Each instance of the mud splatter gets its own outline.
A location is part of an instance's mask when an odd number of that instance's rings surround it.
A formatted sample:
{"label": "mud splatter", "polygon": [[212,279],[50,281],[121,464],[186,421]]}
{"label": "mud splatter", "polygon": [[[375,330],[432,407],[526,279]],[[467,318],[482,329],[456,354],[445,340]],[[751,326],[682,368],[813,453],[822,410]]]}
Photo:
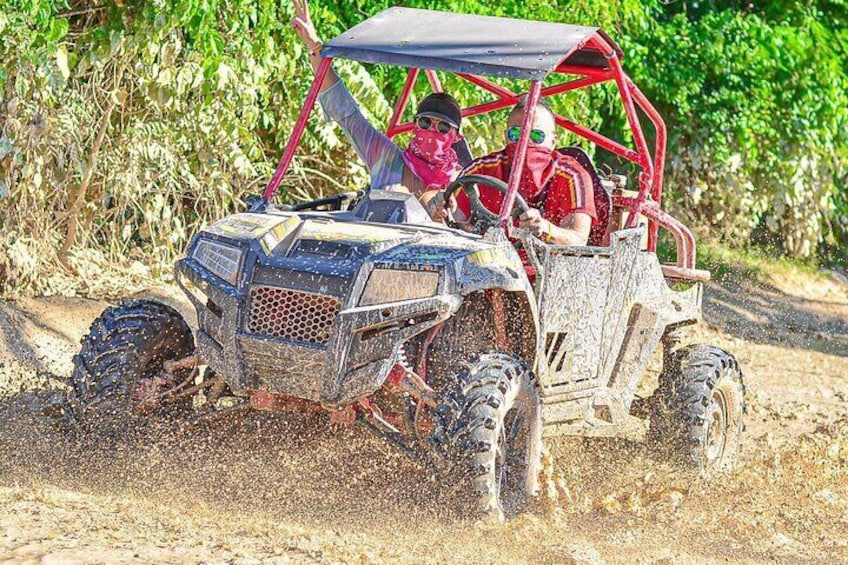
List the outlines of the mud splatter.
{"label": "mud splatter", "polygon": [[[815,314],[791,319],[804,322],[788,341],[766,339],[749,328],[738,338],[723,332],[722,311],[715,310],[711,328],[698,330],[688,339],[715,343],[739,354],[749,386],[749,412],[740,468],[734,475],[703,481],[676,466],[634,434],[632,438],[609,440],[561,439],[548,443],[547,497],[537,510],[503,525],[477,525],[447,521],[438,488],[419,468],[358,429],[338,427],[321,418],[257,414],[181,435],[159,431],[136,443],[75,438],[54,430],[30,410],[44,389],[57,386],[51,376],[66,372],[75,344],[103,303],[56,299],[0,304],[0,395],[7,399],[0,409],[0,561],[16,563],[441,563],[445,562],[576,563],[676,563],[847,562],[848,554],[848,348],[839,348],[848,320],[844,288],[836,296],[792,298],[791,308],[804,309],[813,300]],[[827,338],[820,345],[814,326],[825,319]]]}

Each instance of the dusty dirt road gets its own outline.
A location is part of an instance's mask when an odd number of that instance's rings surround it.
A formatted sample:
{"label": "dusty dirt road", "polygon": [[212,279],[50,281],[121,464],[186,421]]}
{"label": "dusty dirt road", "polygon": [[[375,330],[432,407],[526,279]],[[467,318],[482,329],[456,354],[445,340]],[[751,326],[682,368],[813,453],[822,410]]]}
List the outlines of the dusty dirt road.
{"label": "dusty dirt road", "polygon": [[[547,486],[559,495],[544,513],[524,515],[504,525],[465,524],[446,521],[433,487],[416,467],[358,430],[338,428],[323,422],[305,429],[299,419],[259,415],[188,436],[151,438],[142,445],[73,443],[26,412],[27,391],[54,386],[53,375],[67,375],[80,337],[106,303],[90,300],[50,298],[0,302],[0,395],[7,400],[0,413],[0,563],[494,563],[673,563],[848,562],[848,284],[797,273],[758,284],[730,280],[708,286],[705,324],[688,339],[712,342],[737,354],[748,384],[748,414],[741,469],[732,476],[705,483],[672,466],[640,441],[560,439],[549,444],[556,472]],[[171,301],[178,295],[168,290],[156,293]]]}

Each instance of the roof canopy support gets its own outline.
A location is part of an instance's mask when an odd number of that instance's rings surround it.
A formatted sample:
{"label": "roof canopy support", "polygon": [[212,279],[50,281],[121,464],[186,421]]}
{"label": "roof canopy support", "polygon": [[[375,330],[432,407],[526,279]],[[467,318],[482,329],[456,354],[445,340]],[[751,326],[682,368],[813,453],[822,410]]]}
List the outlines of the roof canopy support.
{"label": "roof canopy support", "polygon": [[436,71],[428,68],[425,72],[432,90],[435,92],[443,92],[443,89],[440,80],[437,75]]}
{"label": "roof canopy support", "polygon": [[[542,80],[532,82],[528,97],[525,113],[523,118],[522,129],[515,155],[514,160],[520,163],[524,163],[526,153],[529,142],[529,134],[532,127],[534,112],[540,98],[542,87]],[[511,168],[507,192],[502,201],[499,217],[499,221],[506,222],[510,216],[514,204],[522,174],[522,167],[516,166]]]}
{"label": "roof canopy support", "polygon": [[292,134],[271,180],[263,193],[263,198],[270,200],[277,191],[282,180],[287,172],[303,134],[309,117],[317,99],[322,84],[330,68],[332,59],[326,57],[320,64],[305,101],[304,106],[296,123]]}
{"label": "roof canopy support", "polygon": [[406,80],[402,91],[390,120],[387,130],[387,134],[390,138],[394,136],[393,130],[400,120],[407,105],[413,88],[419,74],[419,69],[411,67],[408,71]]}
{"label": "roof canopy support", "polygon": [[[480,76],[457,72],[457,76],[497,96],[495,100],[462,109],[462,117],[470,117],[512,107],[518,102],[520,96],[508,89]],[[558,114],[556,120],[558,125],[623,158],[642,166],[644,162],[638,153],[607,137],[587,127],[580,125]],[[542,88],[539,97],[548,97],[613,80],[612,72],[608,70],[600,72],[591,72],[596,70],[585,67],[580,67],[573,70],[590,70],[591,75]],[[392,117],[386,134],[391,137],[411,131],[415,125],[411,122],[399,123],[399,117],[397,113]],[[404,94],[408,99],[407,88],[413,68],[410,72],[399,103],[404,101]]]}
{"label": "roof canopy support", "polygon": [[[333,57],[408,67],[408,73],[400,96],[394,108],[386,132],[389,137],[411,131],[415,125],[402,119],[421,69],[425,72],[431,91],[444,91],[437,71],[450,72],[493,95],[494,100],[461,109],[464,118],[512,107],[519,99],[519,94],[483,76],[511,79],[529,79],[528,109],[533,110],[540,99],[608,82],[616,84],[635,146],[632,150],[621,143],[559,115],[554,115],[559,126],[640,167],[637,197],[620,201],[631,209],[627,227],[634,227],[642,210],[649,221],[648,249],[656,250],[658,229],[661,225],[671,231],[678,243],[681,267],[694,267],[694,240],[686,227],[667,218],[660,209],[667,137],[664,121],[654,107],[622,69],[620,48],[601,30],[596,28],[478,16],[470,16],[404,8],[392,8],[372,17],[329,42],[322,50],[323,60],[307,95],[303,108],[275,172],[264,193],[266,200],[274,196],[288,170]],[[500,217],[505,221],[514,201],[518,181],[517,168],[512,171]],[[519,162],[523,162],[527,145],[531,111],[527,113],[517,153]],[[654,126],[653,152],[649,147],[640,119],[640,110]],[[551,74],[567,75],[572,78],[544,87],[544,79]]]}

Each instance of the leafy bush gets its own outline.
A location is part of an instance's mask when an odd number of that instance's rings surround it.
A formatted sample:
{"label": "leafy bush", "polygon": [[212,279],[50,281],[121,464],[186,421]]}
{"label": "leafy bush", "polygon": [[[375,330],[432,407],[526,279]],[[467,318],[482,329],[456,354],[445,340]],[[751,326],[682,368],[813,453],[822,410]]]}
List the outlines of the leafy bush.
{"label": "leafy bush", "polygon": [[[262,190],[290,133],[312,75],[302,49],[289,26],[290,4],[267,0],[138,0],[103,4],[85,0],[7,0],[0,21],[0,288],[45,292],[64,291],[85,260],[122,267],[130,257],[157,265],[169,263],[200,225],[237,209],[244,194]],[[528,3],[509,0],[494,5],[484,0],[408,0],[405,5],[452,11],[595,24],[612,32],[626,50],[625,67],[666,116],[670,137],[666,190],[675,212],[695,224],[701,233],[736,242],[771,234],[791,254],[810,255],[820,246],[837,258],[848,239],[848,200],[845,196],[848,131],[846,6],[842,0],[769,3],[757,11],[744,2],[702,2],[696,10],[681,2],[664,6],[638,0]],[[315,114],[280,197],[287,200],[365,185],[368,175],[336,128]],[[337,63],[349,87],[373,119],[384,124],[405,77],[401,70]],[[622,141],[624,119],[611,89],[598,87],[557,101],[559,110]],[[387,0],[331,0],[312,7],[321,34],[328,38],[394,3]],[[472,120],[465,132],[478,154],[492,149],[503,140],[503,114]],[[448,78],[445,87],[465,103],[482,102],[481,94],[465,82]]]}
{"label": "leafy bush", "polygon": [[[66,271],[76,271],[73,249],[96,249],[103,263],[122,261],[127,256],[170,262],[202,223],[236,209],[243,194],[260,191],[272,171],[274,160],[291,129],[310,79],[287,25],[289,13],[271,3],[222,3],[208,12],[190,3],[153,2],[135,10],[98,11],[85,19],[59,17],[58,6],[35,15],[42,23],[33,27],[33,12],[23,5],[2,17],[13,41],[2,45],[4,99],[0,141],[3,185],[11,195],[0,202],[0,226],[5,234],[0,244],[0,286],[50,292],[67,287]],[[363,177],[362,166],[338,152],[346,148],[331,125],[316,120],[281,198],[304,198],[327,189],[345,187]],[[352,68],[346,75],[362,99],[380,92],[362,68]],[[78,38],[71,44],[53,33],[55,22],[71,20]],[[230,22],[226,30],[217,27],[219,21]]]}
{"label": "leafy bush", "polygon": [[[784,12],[780,22],[770,21],[767,16],[728,9],[707,13],[693,21],[685,14],[677,14],[642,40],[637,75],[649,94],[661,103],[671,127],[668,181],[677,204],[677,211],[708,232],[737,243],[747,241],[755,227],[772,234],[792,256],[810,256],[825,237],[837,235],[826,220],[834,216],[836,195],[843,191],[848,143],[848,76],[845,71],[846,56],[838,47],[846,32],[824,27],[820,13],[813,8],[795,12],[790,25]],[[669,49],[674,49],[678,56],[668,57]]]}

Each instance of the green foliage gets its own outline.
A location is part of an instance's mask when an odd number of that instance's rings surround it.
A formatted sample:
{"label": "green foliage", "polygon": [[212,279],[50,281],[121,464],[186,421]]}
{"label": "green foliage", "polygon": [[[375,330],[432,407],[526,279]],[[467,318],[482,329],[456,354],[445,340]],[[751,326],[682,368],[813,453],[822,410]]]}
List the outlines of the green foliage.
{"label": "green foliage", "polygon": [[789,257],[764,249],[755,247],[748,249],[737,249],[711,243],[705,243],[699,247],[698,267],[711,271],[712,279],[719,282],[729,279],[742,280],[767,281],[771,274],[780,273],[785,276],[795,276],[802,274],[817,280],[823,280],[827,278],[809,259],[804,259]]}
{"label": "green foliage", "polygon": [[[0,262],[0,287],[49,291],[57,285],[56,257],[71,221],[77,228],[75,251],[96,250],[107,263],[129,256],[170,262],[200,225],[237,209],[242,196],[262,190],[290,133],[312,76],[303,48],[290,28],[291,4],[274,0],[132,0],[102,3],[91,0],[0,0]],[[848,4],[843,0],[759,3],[715,0],[695,3],[561,1],[407,0],[405,6],[602,26],[625,48],[625,68],[665,116],[670,135],[666,192],[672,211],[697,227],[700,234],[740,243],[773,237],[788,253],[804,256],[820,250],[843,262],[848,236],[848,74]],[[365,185],[368,176],[338,129],[315,114],[280,196],[284,201]],[[385,124],[404,81],[403,70],[343,63],[335,66],[374,123]],[[557,110],[622,142],[629,142],[623,114],[613,89],[597,87],[557,99]],[[333,36],[396,2],[390,0],[312,1],[313,16],[323,37]],[[477,155],[501,145],[504,114],[469,120],[465,133]],[[445,87],[467,105],[486,101],[485,95],[463,81],[445,77]],[[82,206],[76,217],[67,211],[81,198]],[[423,76],[416,95],[427,94]],[[598,152],[596,159],[621,166]]]}
{"label": "green foliage", "polygon": [[[728,9],[702,13],[696,18],[680,12],[643,39],[636,73],[649,96],[660,102],[671,128],[670,147],[681,148],[670,155],[667,177],[679,212],[697,225],[731,241],[747,241],[754,229],[773,236],[791,255],[810,256],[822,240],[839,236],[825,221],[834,214],[834,196],[844,188],[844,174],[848,152],[848,74],[844,71],[848,57],[839,47],[841,30],[824,27],[819,10],[795,7],[794,12],[783,12],[778,22],[763,15]],[[668,58],[668,49],[674,49],[679,56]]]}
{"label": "green foliage", "polygon": [[[34,29],[23,6],[4,14],[4,22],[14,22],[14,37],[43,51],[39,56],[18,48],[22,43],[4,42],[0,60],[8,61],[0,127],[0,194],[10,191],[9,197],[0,201],[0,249],[0,287],[25,288],[44,293],[62,286],[61,272],[52,267],[70,221],[78,225],[76,248],[99,250],[105,262],[129,256],[171,262],[201,224],[237,209],[244,193],[260,191],[289,135],[311,78],[301,49],[288,26],[290,6],[271,3],[229,2],[214,6],[217,16],[208,16],[208,3],[189,2],[140,4],[111,12],[98,10],[87,16],[70,18],[76,41],[50,44],[34,36],[52,29],[49,23]],[[316,120],[286,183],[281,199],[302,199],[322,191],[363,185],[365,174],[331,125]],[[380,92],[362,68],[342,69],[358,97],[366,99]],[[80,215],[71,218],[68,212],[88,174],[90,178]],[[106,128],[102,144],[95,143],[100,127]]]}

